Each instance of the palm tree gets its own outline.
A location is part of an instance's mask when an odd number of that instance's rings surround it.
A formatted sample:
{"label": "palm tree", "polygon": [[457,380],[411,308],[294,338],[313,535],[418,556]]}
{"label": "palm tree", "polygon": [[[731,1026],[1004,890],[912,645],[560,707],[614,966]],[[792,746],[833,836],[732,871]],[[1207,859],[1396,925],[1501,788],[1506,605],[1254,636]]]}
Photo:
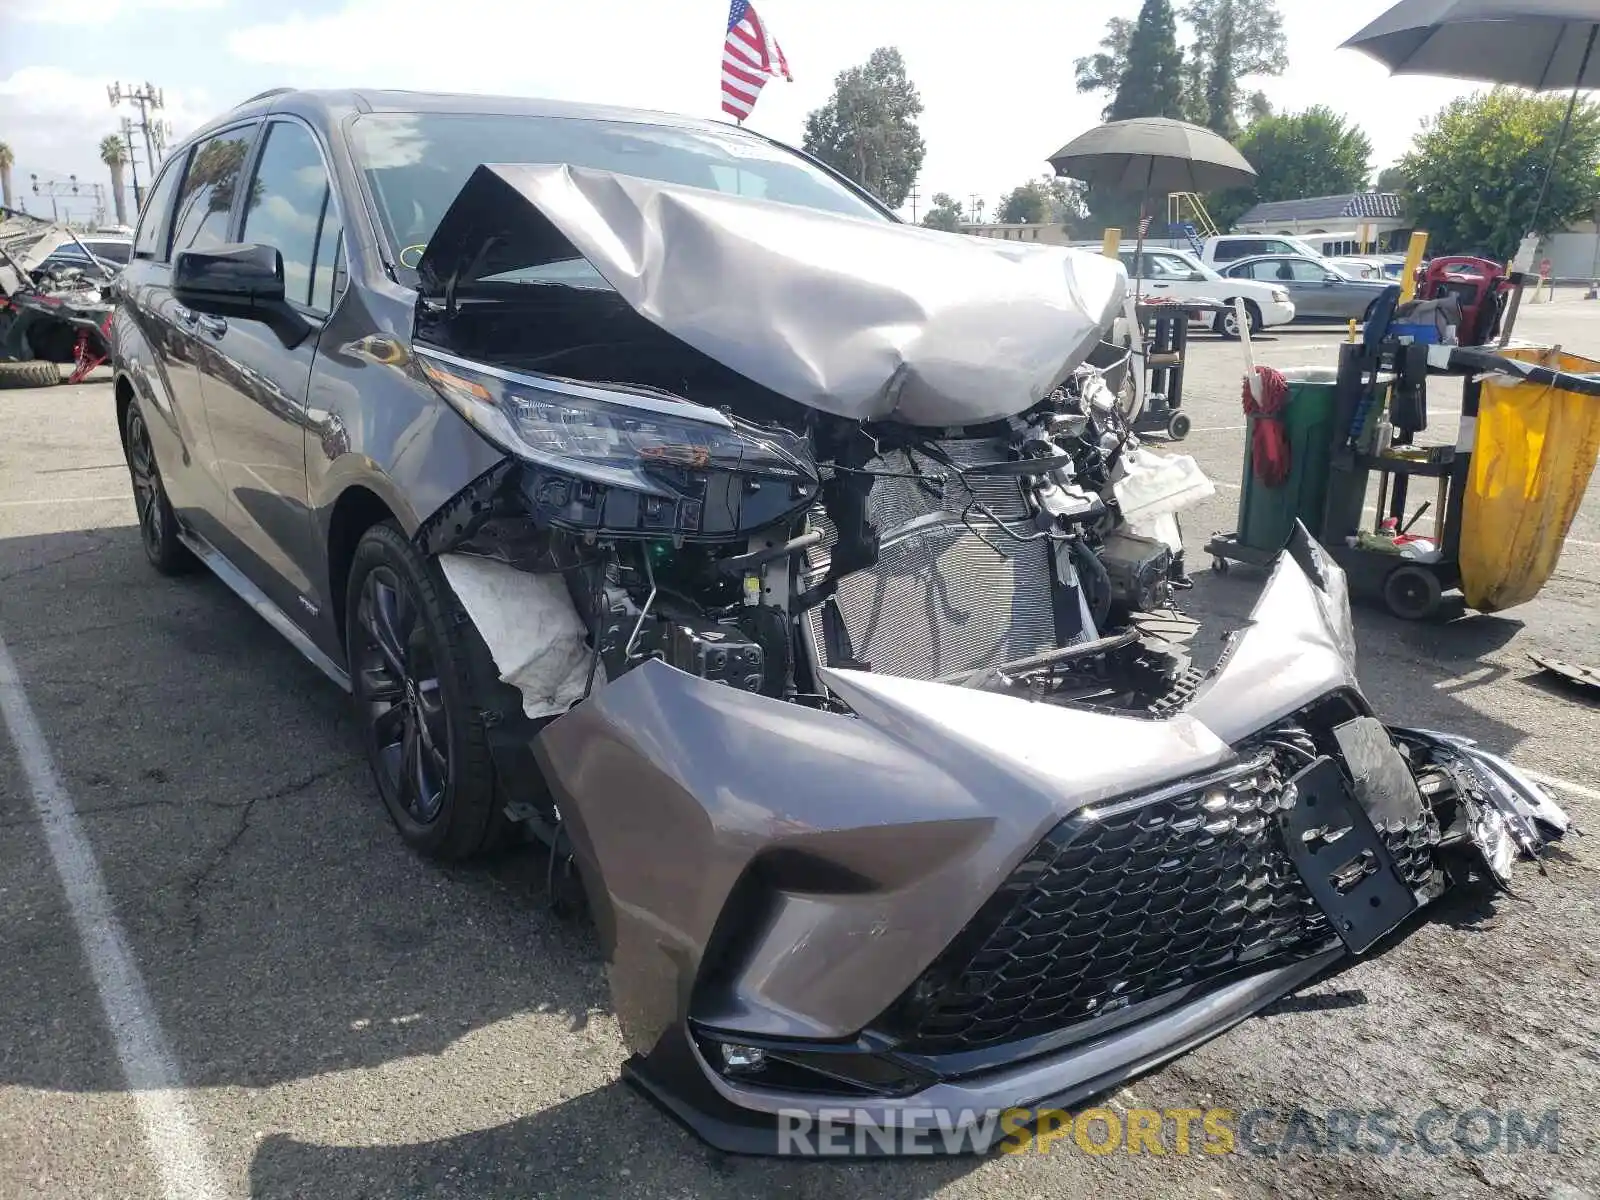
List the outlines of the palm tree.
{"label": "palm tree", "polygon": [[103,138],[99,146],[100,157],[109,169],[112,183],[112,189],[117,225],[127,225],[123,175],[126,158],[124,142],[119,134],[110,134]]}
{"label": "palm tree", "polygon": [[14,162],[14,156],[10,146],[0,141],[0,204],[7,208],[13,208],[12,178],[11,173]]}

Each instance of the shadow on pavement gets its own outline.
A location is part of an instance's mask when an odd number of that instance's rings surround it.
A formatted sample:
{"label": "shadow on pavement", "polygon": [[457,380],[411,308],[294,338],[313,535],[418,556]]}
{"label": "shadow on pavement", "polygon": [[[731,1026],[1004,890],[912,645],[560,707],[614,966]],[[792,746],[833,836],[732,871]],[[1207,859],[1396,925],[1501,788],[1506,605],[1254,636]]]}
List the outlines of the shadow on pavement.
{"label": "shadow on pavement", "polygon": [[[575,1030],[609,1005],[599,950],[589,926],[561,921],[543,903],[546,856],[529,846],[465,868],[429,864],[403,847],[370,781],[346,697],[209,573],[162,579],[145,562],[136,528],[0,540],[0,626],[189,1085],[258,1087],[439,1052],[471,1032],[522,1013],[558,1013]],[[30,802],[6,739],[0,759],[0,894],[8,908],[0,948],[28,966],[0,1007],[0,1083],[67,1090],[122,1090],[123,1080],[107,1044],[85,1051],[105,1022]]]}
{"label": "shadow on pavement", "polygon": [[703,1147],[619,1081],[505,1125],[450,1138],[400,1146],[325,1146],[274,1135],[260,1143],[250,1169],[251,1200],[353,1200],[397,1196],[525,1197],[532,1195],[574,1196],[592,1200],[637,1196],[715,1198],[870,1195],[887,1200],[925,1198],[986,1161],[975,1156],[857,1162],[729,1157]]}

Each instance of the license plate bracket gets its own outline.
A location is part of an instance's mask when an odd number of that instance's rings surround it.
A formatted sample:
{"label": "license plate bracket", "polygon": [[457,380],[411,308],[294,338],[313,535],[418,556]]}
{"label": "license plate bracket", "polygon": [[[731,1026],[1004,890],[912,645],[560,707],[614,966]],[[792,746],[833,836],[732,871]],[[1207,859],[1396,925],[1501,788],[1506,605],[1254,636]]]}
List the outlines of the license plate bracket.
{"label": "license plate bracket", "polygon": [[1294,776],[1295,803],[1277,816],[1287,855],[1344,944],[1354,953],[1362,953],[1421,907],[1364,807],[1351,790],[1340,767],[1331,758],[1321,757]]}

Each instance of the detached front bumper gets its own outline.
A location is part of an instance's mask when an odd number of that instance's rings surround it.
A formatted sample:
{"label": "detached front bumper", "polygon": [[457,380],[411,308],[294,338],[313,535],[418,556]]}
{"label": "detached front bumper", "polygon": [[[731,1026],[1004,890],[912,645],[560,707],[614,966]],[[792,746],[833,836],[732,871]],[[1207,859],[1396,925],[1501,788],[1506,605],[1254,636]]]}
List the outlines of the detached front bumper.
{"label": "detached front bumper", "polygon": [[1381,939],[1453,883],[1487,872],[1503,883],[1511,859],[1565,830],[1566,816],[1516,768],[1457,737],[1380,725],[1354,683],[1354,637],[1340,569],[1300,530],[1250,617],[1183,709],[1159,720],[1091,712],[877,674],[827,670],[824,679],[855,715],[835,716],[729,691],[654,665],[630,672],[545,730],[541,755],[571,834],[607,952],[618,1017],[633,1052],[627,1076],[710,1144],[735,1153],[806,1153],[795,1132],[829,1122],[871,1129],[859,1153],[928,1152],[919,1131],[937,1130],[944,1150],[987,1150],[1002,1112],[1071,1105],[1193,1047]]}
{"label": "detached front bumper", "polygon": [[[1196,980],[1048,1033],[997,1042],[978,1049],[926,1054],[875,1029],[848,1043],[764,1039],[688,1025],[665,1039],[655,1052],[629,1061],[627,1074],[647,1095],[709,1143],[726,1152],[770,1155],[984,1153],[1043,1111],[1069,1108],[1203,1043],[1307,983],[1351,954],[1328,924],[1312,925],[1313,933],[1296,947],[1260,947],[1273,964],[1261,970],[1227,972],[1221,982]],[[1477,802],[1452,815],[1455,828],[1440,831],[1425,853],[1408,855],[1399,829],[1385,839],[1400,851],[1392,857],[1419,909],[1440,894],[1447,880],[1431,878],[1434,845],[1455,841],[1464,861],[1500,871],[1517,848],[1536,853],[1545,839],[1566,830],[1567,817],[1538,786],[1505,760],[1451,736],[1396,729],[1397,744],[1439,756]],[[1253,898],[1262,909],[1282,911],[1284,901],[1262,886]],[[1484,830],[1503,831],[1506,839],[1481,837]]]}

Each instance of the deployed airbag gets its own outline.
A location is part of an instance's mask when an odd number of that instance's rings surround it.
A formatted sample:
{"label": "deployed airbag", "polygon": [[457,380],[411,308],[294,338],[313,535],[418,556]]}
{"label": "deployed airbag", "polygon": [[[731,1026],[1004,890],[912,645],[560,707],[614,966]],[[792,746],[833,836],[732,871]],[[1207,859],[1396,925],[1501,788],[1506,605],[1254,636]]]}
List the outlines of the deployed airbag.
{"label": "deployed airbag", "polygon": [[525,714],[532,719],[563,714],[583,696],[591,665],[586,631],[560,575],[524,572],[500,562],[469,555],[445,554],[439,560],[448,581],[489,648],[502,681],[520,689]]}
{"label": "deployed airbag", "polygon": [[573,166],[512,164],[479,166],[441,221],[418,267],[423,294],[444,296],[483,282],[557,283],[548,268],[581,254],[630,307],[668,333],[756,383],[801,404],[849,419],[892,419],[923,426],[974,424],[1012,415],[1045,398],[1088,353],[1121,304],[1127,277],[1119,262],[1067,248],[958,236],[887,220],[871,220]]}

